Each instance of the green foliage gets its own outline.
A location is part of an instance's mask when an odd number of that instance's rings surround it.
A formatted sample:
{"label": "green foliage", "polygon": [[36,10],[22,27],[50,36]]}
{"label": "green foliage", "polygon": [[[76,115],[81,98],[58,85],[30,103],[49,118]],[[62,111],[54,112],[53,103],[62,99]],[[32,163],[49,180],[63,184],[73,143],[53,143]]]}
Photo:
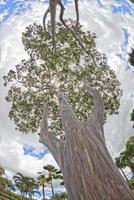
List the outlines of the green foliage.
{"label": "green foliage", "polygon": [[134,108],[131,114],[131,121],[134,121]]}
{"label": "green foliage", "polygon": [[[21,198],[21,196],[17,194],[15,194],[15,193],[8,190],[1,191],[0,189],[0,199],[3,200],[7,199],[10,200],[20,200]],[[28,200],[29,198],[24,197],[23,200]]]}
{"label": "green foliage", "polygon": [[5,190],[8,189],[9,189],[13,191],[15,190],[15,188],[12,183],[12,181],[7,179],[7,178],[0,176],[0,188]]}
{"label": "green foliage", "polygon": [[134,0],[129,0],[133,3],[134,3]]}
{"label": "green foliage", "polygon": [[[21,198],[21,196],[17,194],[15,194],[15,193],[8,190],[1,191],[0,189],[0,194],[1,196],[0,197],[3,199],[0,200],[6,200],[4,199],[13,200],[20,200]],[[24,197],[23,200],[29,200],[29,198]],[[2,198],[2,197],[3,197],[4,198]]]}
{"label": "green foliage", "polygon": [[38,176],[37,179],[38,184],[41,186],[43,185],[45,188],[46,185],[45,184],[47,183],[46,176],[43,174],[42,174]]}
{"label": "green foliage", "polygon": [[52,165],[47,165],[42,168],[46,171],[42,172],[41,173],[41,174],[45,174],[47,172],[48,173],[46,177],[46,180],[48,183],[54,179],[59,179],[63,180],[63,177],[61,171],[57,169]]}
{"label": "green foliage", "polygon": [[131,137],[130,137],[126,144],[126,147],[125,151],[121,152],[119,156],[116,158],[115,159],[117,167],[121,168],[130,167],[130,168],[132,172],[134,177],[134,136],[133,136]]}
{"label": "green foliage", "polygon": [[129,52],[129,60],[128,60],[130,64],[130,65],[134,66],[134,49],[132,47],[131,52],[130,54]]}
{"label": "green foliage", "polygon": [[20,131],[24,133],[32,132],[36,132],[39,127],[43,109],[44,102],[48,102],[49,114],[49,130],[55,134],[62,134],[62,127],[59,113],[57,97],[56,95],[57,89],[62,88],[70,103],[80,119],[86,118],[91,111],[92,105],[92,100],[82,88],[83,80],[87,79],[92,86],[101,92],[104,100],[105,112],[106,117],[113,114],[118,113],[119,103],[122,92],[119,87],[119,83],[113,70],[110,70],[109,66],[107,65],[106,56],[101,54],[96,51],[95,40],[95,35],[89,32],[84,32],[81,25],[78,29],[77,32],[83,43],[85,49],[93,55],[98,67],[94,66],[92,58],[81,48],[70,32],[59,23],[56,26],[56,43],[57,47],[56,52],[53,52],[52,47],[51,28],[49,22],[45,33],[42,26],[36,24],[30,25],[22,35],[23,46],[29,55],[29,60],[24,60],[13,69],[9,71],[7,75],[3,77],[5,81],[4,85],[10,84],[10,88],[6,100],[11,103],[11,109],[9,115],[10,119],[14,120],[15,123]]}
{"label": "green foliage", "polygon": [[[133,108],[131,115],[131,121],[134,121],[134,110]],[[133,127],[134,129],[134,124]]]}
{"label": "green foliage", "polygon": [[132,177],[129,182],[131,188],[134,193],[134,177]]}
{"label": "green foliage", "polygon": [[36,181],[32,178],[26,177],[28,176],[24,176],[20,173],[18,173],[13,177],[16,184],[16,186],[20,191],[23,195],[24,194],[31,196],[35,193],[39,193],[40,194],[38,191],[39,186]]}
{"label": "green foliage", "polygon": [[67,195],[64,191],[63,193],[53,195],[55,196],[50,199],[52,200],[67,200],[68,198],[67,199]]}
{"label": "green foliage", "polygon": [[[16,187],[15,186],[12,182],[12,181],[4,177],[0,176],[0,197],[4,197],[2,199],[4,198],[12,200],[18,199],[19,200],[21,199],[20,195],[13,193],[16,191]],[[29,198],[24,198],[24,200],[26,200]]]}

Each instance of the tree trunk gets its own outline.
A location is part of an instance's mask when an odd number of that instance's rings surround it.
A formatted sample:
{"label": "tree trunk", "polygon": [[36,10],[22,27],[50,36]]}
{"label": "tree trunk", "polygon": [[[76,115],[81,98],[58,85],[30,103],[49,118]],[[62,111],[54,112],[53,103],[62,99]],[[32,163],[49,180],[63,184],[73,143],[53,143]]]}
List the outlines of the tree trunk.
{"label": "tree trunk", "polygon": [[43,182],[42,187],[42,193],[43,199],[41,200],[46,200],[45,197],[45,191],[44,187],[45,187]]}
{"label": "tree trunk", "polygon": [[29,200],[32,200],[32,195],[33,194],[29,193]]}
{"label": "tree trunk", "polygon": [[69,200],[103,200],[132,200],[133,198],[128,187],[126,183],[121,176],[118,170],[112,160],[103,141],[102,142],[98,136],[97,138],[97,131],[93,125],[89,129],[89,125],[81,126],[76,125],[75,129],[72,132],[72,129],[70,130],[72,134],[78,135],[71,140],[69,144],[65,146],[62,156],[62,171],[64,176],[64,180],[68,195]]}
{"label": "tree trunk", "polygon": [[86,121],[79,121],[77,117],[71,107],[68,103],[64,96],[60,91],[59,96],[59,103],[61,118],[63,125],[65,134],[65,138],[64,142],[58,141],[56,137],[48,132],[47,119],[47,110],[45,106],[43,116],[41,129],[40,136],[40,141],[44,144],[49,148],[60,167],[63,174],[69,200],[134,200],[134,197],[129,188],[127,184],[121,175],[113,161],[106,147],[103,130],[104,116],[103,100],[98,92],[86,84],[85,83],[85,88],[93,98],[94,102],[94,106],[92,114]]}
{"label": "tree trunk", "polygon": [[51,184],[52,194],[53,198],[55,195],[53,185],[52,179],[50,183]]}
{"label": "tree trunk", "polygon": [[21,200],[25,199],[24,198],[24,192],[22,190],[21,195]]}

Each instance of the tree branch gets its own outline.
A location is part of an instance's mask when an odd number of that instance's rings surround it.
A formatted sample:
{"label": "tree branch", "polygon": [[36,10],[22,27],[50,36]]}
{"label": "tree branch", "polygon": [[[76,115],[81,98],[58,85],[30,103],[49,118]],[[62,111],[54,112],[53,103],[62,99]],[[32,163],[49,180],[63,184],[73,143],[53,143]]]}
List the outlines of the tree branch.
{"label": "tree branch", "polygon": [[56,26],[55,21],[56,23],[56,9],[58,1],[59,0],[49,0],[49,6],[51,21],[52,35],[53,48],[55,51],[56,48],[56,44],[55,35],[56,29],[55,31]]}
{"label": "tree branch", "polygon": [[103,100],[100,93],[92,87],[91,87],[89,83],[85,81],[84,85],[84,89],[87,90],[87,91],[91,96],[92,94],[94,105],[91,117],[92,119],[96,119],[103,127],[104,119],[104,107]]}
{"label": "tree branch", "polygon": [[45,26],[46,18],[47,16],[50,11],[50,9],[48,7],[43,17],[43,25],[45,32],[46,30],[46,24]]}
{"label": "tree branch", "polygon": [[75,4],[76,16],[76,27],[80,26],[79,25],[79,14],[78,1],[80,0],[75,0]]}
{"label": "tree branch", "polygon": [[[85,52],[86,53],[90,56],[92,60],[95,67],[97,68],[98,67],[93,54],[86,50],[85,47],[82,42],[80,37],[79,37],[78,33],[69,27],[63,18],[64,14],[64,10],[65,10],[63,3],[62,4],[61,0],[58,0],[58,3],[61,9],[60,12],[60,17],[59,17],[61,22],[72,34],[76,40],[79,44],[80,46]],[[75,0],[77,1],[79,0]]]}
{"label": "tree branch", "polygon": [[61,149],[60,140],[57,139],[56,136],[48,131],[48,111],[47,104],[45,104],[44,107],[43,111],[43,115],[41,123],[41,129],[39,134],[40,138],[39,142],[44,144],[50,151],[59,165],[60,167],[61,163],[60,152]]}

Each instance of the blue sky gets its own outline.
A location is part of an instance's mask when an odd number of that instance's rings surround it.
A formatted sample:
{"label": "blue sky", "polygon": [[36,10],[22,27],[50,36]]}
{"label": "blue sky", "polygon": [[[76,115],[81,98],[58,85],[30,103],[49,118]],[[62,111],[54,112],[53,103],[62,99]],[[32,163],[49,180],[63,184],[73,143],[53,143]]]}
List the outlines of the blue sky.
{"label": "blue sky", "polygon": [[119,4],[115,5],[117,4],[113,5],[111,5],[111,9],[113,13],[129,14],[133,14],[134,12],[132,6],[133,5],[129,2],[127,1],[129,0],[117,0],[115,1]]}
{"label": "blue sky", "polygon": [[[10,17],[13,13],[14,11],[16,15],[18,15],[24,12],[28,9],[31,9],[31,4],[34,3],[32,2],[37,0],[24,0],[26,1],[21,0],[16,2],[17,1],[11,0],[7,0],[4,4],[1,0],[0,7],[0,13],[2,13],[7,12],[7,13],[3,18],[1,22],[3,22]],[[112,12],[114,13],[129,14],[127,13],[132,14],[134,12],[132,6],[132,4],[127,0],[115,0],[115,5],[112,4],[110,5],[111,9]],[[99,6],[102,7],[103,7],[103,0],[96,0]],[[64,3],[66,4],[71,1],[67,0],[64,0]],[[47,0],[44,0],[44,2],[47,2]]]}
{"label": "blue sky", "polygon": [[[3,3],[3,1],[1,0],[0,5],[0,13],[2,13],[7,12],[7,13],[3,18],[1,22],[2,23],[7,19],[14,13],[15,15],[19,15],[27,10],[27,9],[31,9],[31,4],[33,4],[33,1],[38,1],[36,0],[21,0],[16,2],[15,0],[5,0],[7,1]],[[65,0],[64,1],[64,3],[66,4],[71,1]],[[41,1],[45,3],[49,1],[47,0],[43,0],[45,1]]]}
{"label": "blue sky", "polygon": [[38,159],[42,159],[45,155],[49,153],[48,149],[44,147],[45,148],[42,148],[38,153],[35,148],[36,147],[27,144],[25,144],[23,148],[24,152],[24,155],[30,155],[34,157],[37,157]]}
{"label": "blue sky", "polygon": [[[128,14],[133,14],[134,12],[132,6],[132,4],[127,0],[115,0],[115,4],[114,5],[112,4],[111,3],[110,8],[112,12],[113,13]],[[104,6],[104,0],[96,0],[99,6],[103,8]]]}

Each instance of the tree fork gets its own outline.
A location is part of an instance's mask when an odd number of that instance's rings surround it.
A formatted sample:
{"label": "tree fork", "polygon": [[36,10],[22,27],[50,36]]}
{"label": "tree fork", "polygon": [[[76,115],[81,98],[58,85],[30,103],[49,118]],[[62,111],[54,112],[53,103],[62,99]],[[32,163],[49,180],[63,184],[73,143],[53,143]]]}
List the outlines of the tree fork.
{"label": "tree fork", "polygon": [[58,95],[59,99],[59,103],[61,118],[63,124],[65,136],[64,144],[59,142],[57,137],[55,141],[55,136],[51,136],[46,128],[46,117],[42,119],[42,123],[40,136],[41,138],[41,142],[47,146],[53,155],[60,167],[63,174],[65,184],[69,200],[134,200],[134,197],[129,188],[127,184],[121,175],[114,163],[107,149],[104,137],[103,127],[104,111],[103,101],[99,92],[90,87],[88,83],[84,83],[84,89],[93,97],[94,105],[93,111],[91,115],[88,119],[84,121],[80,121],[77,117],[75,113],[69,104],[63,93],[59,91]]}

